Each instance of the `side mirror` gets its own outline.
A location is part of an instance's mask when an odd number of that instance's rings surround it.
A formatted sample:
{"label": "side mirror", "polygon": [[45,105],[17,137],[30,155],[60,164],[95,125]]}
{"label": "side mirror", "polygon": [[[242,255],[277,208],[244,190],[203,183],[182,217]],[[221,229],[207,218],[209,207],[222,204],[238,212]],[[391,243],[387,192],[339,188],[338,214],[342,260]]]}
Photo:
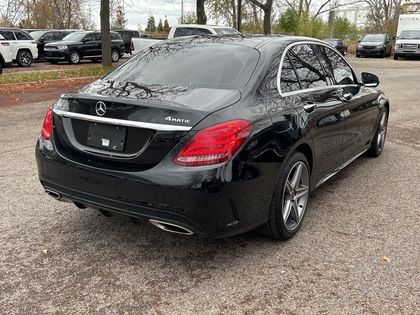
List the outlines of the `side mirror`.
{"label": "side mirror", "polygon": [[380,82],[378,76],[375,76],[377,75],[371,73],[363,72],[362,75],[362,82],[365,86],[370,87],[376,87],[378,86]]}

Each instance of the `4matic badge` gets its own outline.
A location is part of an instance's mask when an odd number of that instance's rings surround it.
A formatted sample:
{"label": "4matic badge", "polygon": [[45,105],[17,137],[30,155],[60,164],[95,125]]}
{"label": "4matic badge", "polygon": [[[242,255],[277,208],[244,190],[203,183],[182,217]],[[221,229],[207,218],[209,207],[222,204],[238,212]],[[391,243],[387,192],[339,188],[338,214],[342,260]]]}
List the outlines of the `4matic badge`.
{"label": "4matic badge", "polygon": [[177,118],[169,116],[164,119],[167,121],[180,123],[184,123],[189,124],[191,123],[190,119]]}

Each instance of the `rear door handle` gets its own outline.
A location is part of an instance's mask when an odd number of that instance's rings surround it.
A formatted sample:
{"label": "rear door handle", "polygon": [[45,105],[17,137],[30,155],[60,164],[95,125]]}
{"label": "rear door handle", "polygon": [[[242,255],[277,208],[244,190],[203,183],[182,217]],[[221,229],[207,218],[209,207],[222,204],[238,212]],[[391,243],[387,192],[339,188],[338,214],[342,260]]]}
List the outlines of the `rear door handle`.
{"label": "rear door handle", "polygon": [[346,101],[348,101],[352,99],[353,95],[352,93],[343,93],[341,96],[342,99]]}
{"label": "rear door handle", "polygon": [[317,105],[314,103],[310,102],[306,102],[303,107],[305,111],[309,113],[313,111],[317,108]]}

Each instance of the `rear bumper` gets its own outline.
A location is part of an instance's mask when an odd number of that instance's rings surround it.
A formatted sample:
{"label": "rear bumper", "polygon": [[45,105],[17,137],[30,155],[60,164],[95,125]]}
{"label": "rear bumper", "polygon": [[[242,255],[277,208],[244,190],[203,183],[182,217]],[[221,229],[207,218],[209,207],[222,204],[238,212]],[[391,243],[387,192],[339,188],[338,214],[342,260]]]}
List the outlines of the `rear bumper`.
{"label": "rear bumper", "polygon": [[[157,166],[145,172],[112,172],[91,168],[89,166],[77,165],[59,156],[56,151],[46,148],[52,143],[42,139],[38,141],[36,152],[39,178],[45,189],[57,193],[65,200],[69,200],[92,208],[105,210],[137,218],[146,221],[154,220],[176,225],[186,229],[201,237],[219,238],[239,234],[254,229],[268,220],[269,207],[278,175],[272,169],[280,169],[278,164],[267,163],[254,165],[240,164],[236,159],[229,164],[211,168],[181,172],[172,171],[166,166]],[[46,147],[43,142],[49,142]]]}

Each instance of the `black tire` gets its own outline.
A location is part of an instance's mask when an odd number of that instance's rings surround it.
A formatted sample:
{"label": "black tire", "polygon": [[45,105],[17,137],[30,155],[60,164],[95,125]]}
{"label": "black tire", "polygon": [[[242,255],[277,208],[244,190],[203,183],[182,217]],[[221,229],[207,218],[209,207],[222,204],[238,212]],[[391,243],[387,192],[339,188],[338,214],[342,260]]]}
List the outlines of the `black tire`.
{"label": "black tire", "polygon": [[360,54],[356,54],[356,58],[360,58]]}
{"label": "black tire", "polygon": [[23,50],[19,51],[16,57],[16,61],[19,66],[22,67],[27,67],[31,65],[33,61],[33,58],[31,52],[27,50]]}
{"label": "black tire", "polygon": [[285,163],[278,180],[269,209],[269,221],[257,229],[260,233],[271,238],[283,240],[292,238],[298,231],[303,221],[309,199],[310,183],[310,173],[307,159],[303,153],[296,150]]}
{"label": "black tire", "polygon": [[2,74],[3,70],[3,66],[1,62],[0,63],[0,74]]}
{"label": "black tire", "polygon": [[400,57],[396,54],[394,54],[394,58],[393,56],[394,60],[398,60],[398,57]]}
{"label": "black tire", "polygon": [[73,51],[70,51],[68,56],[68,60],[70,64],[76,64],[80,63],[81,57],[80,53],[76,50],[71,50]]}
{"label": "black tire", "polygon": [[384,107],[382,111],[380,119],[378,123],[377,129],[375,133],[374,137],[372,141],[371,146],[367,152],[366,152],[368,156],[377,157],[381,155],[382,154],[385,143],[387,133],[388,117],[388,111],[386,107]]}
{"label": "black tire", "polygon": [[111,58],[112,62],[118,62],[120,58],[120,52],[116,49],[112,49],[111,54]]}

